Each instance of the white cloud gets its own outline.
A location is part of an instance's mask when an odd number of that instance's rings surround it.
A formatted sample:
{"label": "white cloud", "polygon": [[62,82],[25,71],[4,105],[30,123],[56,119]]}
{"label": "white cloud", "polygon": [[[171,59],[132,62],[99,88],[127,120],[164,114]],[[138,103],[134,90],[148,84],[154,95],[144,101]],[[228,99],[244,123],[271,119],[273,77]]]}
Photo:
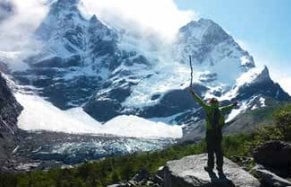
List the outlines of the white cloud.
{"label": "white cloud", "polygon": [[83,0],[83,7],[90,15],[95,14],[104,21],[118,27],[128,28],[129,27],[135,26],[135,29],[141,29],[141,27],[143,31],[155,31],[159,33],[168,38],[172,38],[179,28],[192,20],[196,18],[196,14],[192,11],[188,11],[180,10],[178,8],[173,0],[100,0],[96,1],[90,0]]}
{"label": "white cloud", "polygon": [[0,25],[0,51],[19,51],[25,49],[30,49],[35,47],[35,44],[31,45],[31,35],[38,26],[43,18],[46,14],[48,9],[44,4],[44,0],[11,0],[14,7],[13,15],[3,21]]}
{"label": "white cloud", "polygon": [[[0,24],[0,59],[8,57],[7,61],[10,65],[11,68],[20,69],[25,67],[22,62],[22,60],[33,54],[41,47],[40,43],[33,39],[32,35],[43,19],[47,13],[48,8],[45,4],[45,0],[10,0],[13,7],[13,14],[4,20]],[[4,2],[7,0],[0,0],[0,1]]]}
{"label": "white cloud", "polygon": [[0,22],[4,19],[6,19],[12,12],[13,11],[10,3],[8,0],[0,0]]}

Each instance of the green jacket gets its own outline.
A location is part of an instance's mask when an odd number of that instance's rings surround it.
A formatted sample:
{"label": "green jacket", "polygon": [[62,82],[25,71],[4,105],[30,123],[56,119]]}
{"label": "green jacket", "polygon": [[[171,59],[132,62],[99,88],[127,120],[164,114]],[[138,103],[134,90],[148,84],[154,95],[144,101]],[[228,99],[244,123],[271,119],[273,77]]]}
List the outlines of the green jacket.
{"label": "green jacket", "polygon": [[[213,116],[213,114],[215,107],[212,106],[205,103],[196,93],[191,90],[191,94],[194,99],[199,103],[199,105],[203,107],[206,113],[206,129],[208,130],[212,130],[211,120],[211,116]],[[234,105],[233,104],[222,107],[219,107],[220,115],[221,113],[219,120],[219,126],[222,128],[225,124],[225,119],[223,114],[224,114],[229,111],[231,111],[234,107]]]}

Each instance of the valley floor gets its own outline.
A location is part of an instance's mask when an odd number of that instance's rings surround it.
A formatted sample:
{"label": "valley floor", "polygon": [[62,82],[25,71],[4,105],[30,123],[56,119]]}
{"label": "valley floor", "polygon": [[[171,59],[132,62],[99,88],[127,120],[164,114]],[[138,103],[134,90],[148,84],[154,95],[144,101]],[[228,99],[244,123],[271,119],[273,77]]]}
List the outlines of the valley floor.
{"label": "valley floor", "polygon": [[178,140],[169,138],[152,139],[146,138],[120,137],[112,135],[72,134],[56,132],[41,131],[35,132],[20,131],[18,135],[19,143],[13,151],[12,157],[3,164],[0,171],[29,171],[38,169],[45,170],[58,167],[72,167],[72,165],[78,164],[90,160],[94,160],[112,156],[125,155],[137,152],[150,151],[154,151],[166,148],[170,145],[175,144]]}

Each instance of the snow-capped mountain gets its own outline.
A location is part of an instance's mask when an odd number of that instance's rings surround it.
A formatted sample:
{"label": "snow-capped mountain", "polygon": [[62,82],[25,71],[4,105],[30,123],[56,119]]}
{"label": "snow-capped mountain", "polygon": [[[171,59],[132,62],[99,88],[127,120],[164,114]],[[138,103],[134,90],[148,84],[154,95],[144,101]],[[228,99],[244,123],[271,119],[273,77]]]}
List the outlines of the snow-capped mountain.
{"label": "snow-capped mountain", "polygon": [[30,84],[43,89],[40,93],[43,96],[47,97],[57,106],[63,109],[66,109],[74,106],[78,106],[83,103],[91,96],[94,91],[100,87],[100,81],[108,77],[106,70],[111,66],[115,66],[111,62],[115,52],[117,36],[113,31],[103,24],[94,16],[89,20],[85,20],[78,9],[77,4],[78,1],[58,1],[50,6],[51,8],[47,16],[34,34],[42,44],[43,48],[40,50],[39,54],[27,59],[27,63],[32,67],[26,73],[16,72],[15,76],[25,84]]}
{"label": "snow-capped mountain", "polygon": [[284,101],[290,100],[289,95],[282,90],[280,86],[272,81],[267,68],[261,69],[256,68],[253,57],[239,46],[231,36],[222,29],[219,25],[208,19],[201,19],[197,21],[193,21],[181,28],[178,33],[175,41],[170,43],[164,42],[157,37],[146,37],[126,31],[126,28],[116,28],[109,23],[105,23],[94,15],[88,19],[79,8],[79,0],[58,0],[53,3],[48,14],[35,32],[35,37],[42,45],[37,54],[29,57],[25,61],[29,68],[22,71],[12,71],[12,75],[18,83],[25,86],[29,85],[35,87],[34,91],[60,109],[69,109],[77,107],[82,107],[84,111],[99,122],[106,122],[121,115],[134,115],[154,121],[162,121],[169,124],[187,125],[200,122],[203,117],[203,113],[185,89],[189,85],[190,75],[190,70],[188,62],[189,54],[192,58],[194,69],[194,80],[193,89],[204,98],[217,97],[223,104],[227,104],[236,99],[240,100],[242,104],[241,109],[230,114],[229,120],[234,119],[239,113],[255,108],[266,107],[265,103],[260,105],[267,97],[275,100]]}
{"label": "snow-capped mountain", "polygon": [[[210,20],[205,19],[201,19],[198,21],[193,21],[181,28],[179,33],[177,47],[178,54],[177,59],[185,63],[185,59],[188,60],[187,56],[191,55],[193,60],[193,64],[198,71],[205,72],[198,77],[201,82],[209,83],[215,81],[214,85],[217,85],[217,83],[223,84],[230,85],[235,83],[235,79],[243,73],[254,67],[255,67],[253,57],[249,55],[247,51],[245,51],[235,42],[233,38],[226,33],[219,25]],[[232,70],[227,72],[226,69]]]}

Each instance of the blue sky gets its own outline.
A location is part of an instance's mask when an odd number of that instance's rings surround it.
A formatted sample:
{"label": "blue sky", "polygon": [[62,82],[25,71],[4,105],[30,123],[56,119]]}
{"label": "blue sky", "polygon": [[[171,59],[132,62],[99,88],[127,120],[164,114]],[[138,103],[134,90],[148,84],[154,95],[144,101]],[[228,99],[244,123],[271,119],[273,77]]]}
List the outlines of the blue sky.
{"label": "blue sky", "polygon": [[[179,9],[188,10],[192,10],[198,14],[198,17],[209,18],[218,23],[238,41],[253,55],[257,64],[260,65],[266,64],[270,68],[272,77],[277,81],[281,82],[287,90],[291,93],[291,0],[207,0],[174,0],[179,8]],[[285,85],[290,81],[289,85]]]}

